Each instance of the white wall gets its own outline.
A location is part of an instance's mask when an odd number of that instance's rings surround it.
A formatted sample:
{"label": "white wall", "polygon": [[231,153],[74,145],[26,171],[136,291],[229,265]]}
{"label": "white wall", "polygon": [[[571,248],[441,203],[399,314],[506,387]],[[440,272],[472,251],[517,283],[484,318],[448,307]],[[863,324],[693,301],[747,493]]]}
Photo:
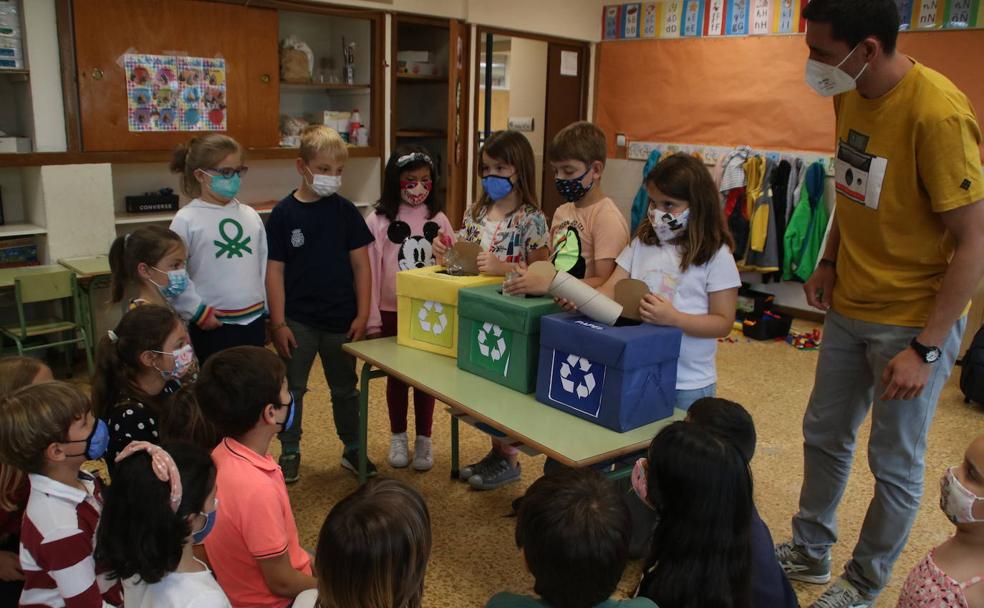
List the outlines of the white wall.
{"label": "white wall", "polygon": [[106,203],[112,198],[111,164],[86,164],[77,165],[46,166],[41,168],[41,181],[43,206],[48,237],[48,259],[53,262],[65,257],[105,254],[115,234],[112,206]]}
{"label": "white wall", "polygon": [[23,2],[27,59],[30,72],[30,85],[33,110],[33,142],[35,151],[48,152],[58,152],[67,150],[56,16],[54,0],[31,0]]}

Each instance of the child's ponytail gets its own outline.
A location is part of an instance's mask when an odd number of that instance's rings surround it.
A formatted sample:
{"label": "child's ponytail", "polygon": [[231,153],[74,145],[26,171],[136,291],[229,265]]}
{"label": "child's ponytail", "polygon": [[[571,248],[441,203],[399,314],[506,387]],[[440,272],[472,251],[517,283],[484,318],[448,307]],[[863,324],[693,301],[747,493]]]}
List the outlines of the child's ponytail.
{"label": "child's ponytail", "polygon": [[152,225],[139,228],[133,232],[116,238],[109,251],[109,261],[112,274],[111,287],[111,303],[118,303],[125,297],[126,287],[138,279],[138,266],[142,263],[154,268],[160,260],[177,247],[185,246],[180,236],[171,230],[162,226]]}

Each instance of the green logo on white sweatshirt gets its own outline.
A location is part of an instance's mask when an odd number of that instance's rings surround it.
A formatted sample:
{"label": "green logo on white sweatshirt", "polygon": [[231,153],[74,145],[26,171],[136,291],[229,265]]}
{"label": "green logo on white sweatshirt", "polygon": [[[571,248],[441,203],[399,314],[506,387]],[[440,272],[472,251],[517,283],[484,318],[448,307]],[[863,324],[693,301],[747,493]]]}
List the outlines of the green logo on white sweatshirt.
{"label": "green logo on white sweatshirt", "polygon": [[[251,237],[247,237],[243,239],[244,231],[242,226],[236,220],[229,218],[225,218],[219,223],[218,228],[220,234],[224,241],[216,240],[212,242],[218,247],[215,257],[220,258],[225,254],[229,260],[234,256],[239,257],[243,257],[243,251],[252,254],[252,249],[247,245],[251,242]],[[231,224],[236,231],[232,237],[226,233],[226,227]]]}

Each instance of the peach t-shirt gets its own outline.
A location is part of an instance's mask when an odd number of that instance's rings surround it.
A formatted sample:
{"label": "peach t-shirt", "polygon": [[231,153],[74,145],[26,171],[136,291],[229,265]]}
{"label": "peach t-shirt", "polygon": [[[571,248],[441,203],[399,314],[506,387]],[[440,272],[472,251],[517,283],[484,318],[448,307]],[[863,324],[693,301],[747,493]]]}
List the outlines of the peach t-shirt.
{"label": "peach t-shirt", "polygon": [[552,259],[556,268],[580,279],[596,277],[596,261],[609,259],[614,261],[629,242],[629,230],[627,221],[612,199],[607,197],[589,206],[580,209],[573,203],[565,203],[555,211],[552,222],[550,243]]}

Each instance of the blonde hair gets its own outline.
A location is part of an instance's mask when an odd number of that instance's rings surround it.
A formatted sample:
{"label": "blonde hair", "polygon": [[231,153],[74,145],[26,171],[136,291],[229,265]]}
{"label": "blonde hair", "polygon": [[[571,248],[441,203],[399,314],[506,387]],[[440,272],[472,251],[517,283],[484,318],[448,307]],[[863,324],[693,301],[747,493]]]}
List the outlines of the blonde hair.
{"label": "blonde hair", "polygon": [[347,161],[349,154],[346,144],[337,131],[323,125],[310,125],[301,131],[300,157],[306,163],[311,162],[320,152],[327,152],[336,160]]}
{"label": "blonde hair", "polygon": [[[40,360],[28,357],[18,356],[0,358],[0,398],[32,383],[44,366]],[[17,492],[23,484],[24,476],[23,472],[13,466],[0,463],[0,508],[9,512],[15,511],[18,507],[14,500]]]}
{"label": "blonde hair", "polygon": [[195,171],[212,169],[218,163],[231,154],[235,153],[244,154],[242,146],[234,139],[226,135],[211,133],[193,138],[186,144],[181,144],[174,150],[169,167],[172,173],[181,174],[181,189],[188,197],[197,197],[201,195],[202,188],[195,176]]}
{"label": "blonde hair", "polygon": [[27,473],[40,473],[45,465],[45,451],[51,443],[65,442],[70,426],[91,410],[88,397],[76,386],[65,382],[55,381],[23,387],[0,399],[0,460],[3,464],[16,467]]}
{"label": "blonde hair", "polygon": [[598,127],[589,121],[580,121],[571,124],[564,128],[556,134],[548,147],[547,153],[550,160],[554,162],[560,162],[568,160],[578,160],[589,166],[594,162],[606,163],[607,151],[605,133]]}

